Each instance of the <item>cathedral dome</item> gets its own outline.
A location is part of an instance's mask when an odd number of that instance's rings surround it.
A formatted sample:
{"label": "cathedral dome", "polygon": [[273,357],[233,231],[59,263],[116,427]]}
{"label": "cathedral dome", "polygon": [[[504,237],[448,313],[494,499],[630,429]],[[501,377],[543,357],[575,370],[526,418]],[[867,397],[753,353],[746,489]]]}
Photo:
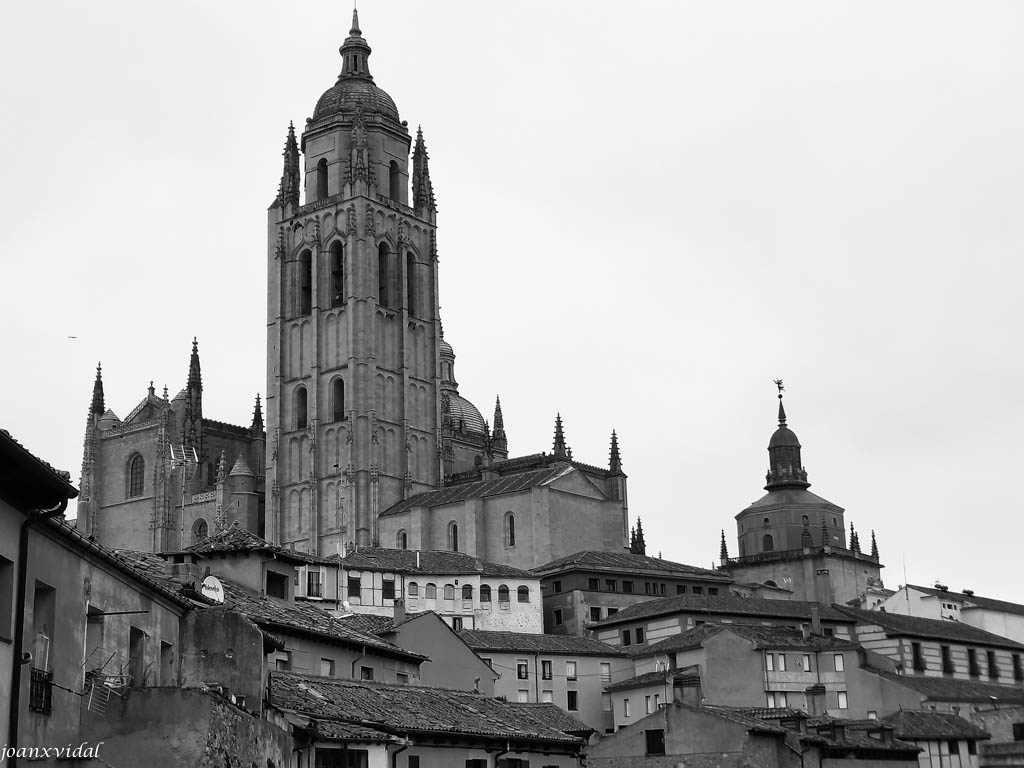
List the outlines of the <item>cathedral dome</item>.
{"label": "cathedral dome", "polygon": [[769,449],[777,447],[801,447],[797,437],[794,432],[786,426],[779,426],[770,438]]}
{"label": "cathedral dome", "polygon": [[317,102],[312,120],[317,120],[322,117],[338,113],[352,113],[359,107],[366,114],[381,114],[396,121],[400,119],[396,105],[390,95],[369,80],[353,79],[342,79],[334,86],[325,92]]}
{"label": "cathedral dome", "polygon": [[486,430],[485,421],[476,406],[456,392],[448,392],[449,408],[453,426],[456,430],[467,432],[475,432],[484,434]]}

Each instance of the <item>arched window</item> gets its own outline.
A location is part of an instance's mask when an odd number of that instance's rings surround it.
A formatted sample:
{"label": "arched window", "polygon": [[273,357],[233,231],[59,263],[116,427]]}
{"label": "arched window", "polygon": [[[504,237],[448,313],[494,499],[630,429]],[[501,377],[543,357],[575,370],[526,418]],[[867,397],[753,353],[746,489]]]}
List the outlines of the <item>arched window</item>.
{"label": "arched window", "polygon": [[417,597],[419,593],[419,587],[417,582],[408,582],[406,588],[408,597]]}
{"label": "arched window", "polygon": [[432,583],[427,583],[425,586],[425,599],[436,599],[436,584]]}
{"label": "arched window", "polygon": [[774,550],[774,543],[773,538],[771,534],[764,534],[762,541],[762,552],[770,552]]}
{"label": "arched window", "polygon": [[208,524],[202,517],[195,520],[192,526],[192,545],[197,544],[208,538]]}
{"label": "arched window", "polygon": [[396,542],[397,548],[405,550],[408,549],[408,536],[407,532],[403,528],[397,532]]}
{"label": "arched window", "polygon": [[473,589],[472,585],[467,584],[462,586],[462,599],[465,601],[472,601],[473,597]]}
{"label": "arched window", "polygon": [[417,312],[416,291],[415,272],[415,259],[412,253],[408,252],[406,260],[406,277],[407,299],[407,310],[410,315],[415,315]]}
{"label": "arched window", "polygon": [[295,424],[295,429],[305,429],[307,426],[307,393],[305,387],[301,386],[296,389],[294,398]]}
{"label": "arched window", "polygon": [[401,179],[399,166],[397,162],[392,160],[389,166],[389,197],[395,201],[400,201],[400,183]]}
{"label": "arched window", "polygon": [[492,598],[492,591],[490,585],[485,584],[480,586],[480,601],[490,603]]}
{"label": "arched window", "polygon": [[343,244],[339,241],[335,241],[330,248],[330,265],[331,283],[330,306],[335,307],[342,306],[345,302],[345,294],[344,253]]}
{"label": "arched window", "polygon": [[333,421],[341,421],[346,418],[345,401],[345,388],[344,381],[340,376],[332,381],[332,409]]}
{"label": "arched window", "polygon": [[130,498],[142,496],[144,492],[145,460],[140,454],[134,454],[128,461],[127,471],[126,498]]}
{"label": "arched window", "polygon": [[517,601],[520,603],[529,603],[530,599],[529,588],[525,586],[520,586],[517,590]]}
{"label": "arched window", "polygon": [[307,315],[311,313],[312,307],[312,255],[310,251],[306,250],[300,256],[299,268],[300,272],[299,281],[299,315]]}
{"label": "arched window", "polygon": [[455,588],[453,584],[445,584],[443,590],[443,596],[445,600],[455,600]]}
{"label": "arched window", "polygon": [[498,589],[498,601],[501,602],[506,602],[506,603],[510,601],[510,591],[508,585],[500,585]]}
{"label": "arched window", "polygon": [[322,159],[317,163],[316,174],[316,200],[322,200],[328,197],[328,163],[326,159]]}
{"label": "arched window", "polygon": [[383,242],[379,245],[378,252],[378,305],[386,307],[390,307],[390,293],[389,289],[390,283],[390,253],[387,243]]}
{"label": "arched window", "polygon": [[449,523],[448,528],[448,549],[452,551],[459,551],[458,525],[454,521]]}
{"label": "arched window", "polygon": [[801,548],[813,548],[813,542],[811,534],[809,529],[804,529],[801,534]]}
{"label": "arched window", "polygon": [[515,517],[511,511],[505,514],[505,545],[509,547],[514,547],[516,542]]}

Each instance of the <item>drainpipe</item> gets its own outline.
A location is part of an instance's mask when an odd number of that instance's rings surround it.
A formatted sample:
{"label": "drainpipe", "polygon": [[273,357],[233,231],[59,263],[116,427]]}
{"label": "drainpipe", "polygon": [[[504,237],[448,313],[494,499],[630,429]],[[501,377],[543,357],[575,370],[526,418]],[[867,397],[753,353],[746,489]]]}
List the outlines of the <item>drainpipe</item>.
{"label": "drainpipe", "polygon": [[391,754],[391,768],[397,768],[398,755],[411,747],[412,743],[409,739],[406,733],[404,744]]}
{"label": "drainpipe", "polygon": [[509,740],[507,741],[505,750],[497,752],[493,758],[493,768],[497,768],[499,759],[504,755],[508,754],[512,751]]}
{"label": "drainpipe", "polygon": [[[29,537],[29,530],[36,521],[57,516],[66,510],[69,500],[64,499],[54,507],[49,509],[30,511],[20,527],[17,582],[15,631],[11,683],[11,698],[10,702],[8,748],[17,751],[18,743],[21,676],[22,666],[32,662],[31,654],[26,655],[24,650],[25,616],[25,605],[27,589],[27,568]],[[10,768],[16,768],[18,761],[16,754],[9,758]]]}
{"label": "drainpipe", "polygon": [[361,654],[352,661],[351,667],[351,671],[350,678],[355,680],[355,667],[358,662],[365,658],[367,654],[365,645],[363,645]]}

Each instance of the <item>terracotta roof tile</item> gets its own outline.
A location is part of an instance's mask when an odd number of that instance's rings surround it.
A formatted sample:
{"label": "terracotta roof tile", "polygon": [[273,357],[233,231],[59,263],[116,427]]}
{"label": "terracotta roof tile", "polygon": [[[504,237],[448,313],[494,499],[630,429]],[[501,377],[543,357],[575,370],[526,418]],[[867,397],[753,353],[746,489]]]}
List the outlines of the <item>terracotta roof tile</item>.
{"label": "terracotta roof tile", "polygon": [[1024,644],[956,621],[930,619],[879,611],[871,611],[835,605],[834,608],[854,619],[860,624],[873,624],[881,627],[891,636],[908,636],[1006,648],[1017,650],[1024,650]]}
{"label": "terracotta roof tile", "polygon": [[569,635],[519,633],[504,631],[462,630],[457,633],[469,647],[479,652],[495,652],[499,651],[518,652],[532,652],[558,654],[600,656],[626,656],[622,650],[595,640]]}
{"label": "terracotta roof tile", "polygon": [[998,612],[1011,613],[1017,615],[1024,615],[1024,605],[970,594],[953,592],[923,586],[907,585],[907,587],[934,596],[955,600],[964,604],[964,609],[979,608]]}
{"label": "terracotta roof tile", "polygon": [[744,615],[805,621],[810,621],[813,607],[818,607],[820,619],[828,621],[852,623],[849,617],[832,608],[809,602],[789,600],[777,600],[728,596],[708,596],[688,594],[650,600],[632,605],[605,619],[590,626],[602,627],[642,620],[651,617],[682,612],[701,613],[710,617],[716,615]]}
{"label": "terracotta roof tile", "polygon": [[701,647],[706,639],[721,632],[731,632],[740,636],[749,641],[756,649],[802,649],[818,651],[839,650],[852,650],[861,647],[856,643],[839,638],[813,635],[805,639],[800,628],[789,627],[737,624],[710,623],[670,637],[648,646],[631,651],[631,656],[636,657],[669,653]]}
{"label": "terracotta roof tile", "polygon": [[866,668],[872,673],[920,693],[930,701],[1008,703],[1024,704],[1024,688],[980,681],[913,675],[899,675],[886,671]]}
{"label": "terracotta roof tile", "polygon": [[236,525],[228,528],[186,548],[185,551],[200,555],[230,554],[241,552],[265,552],[280,558],[302,563],[310,563],[327,562],[324,558],[288,549],[273,544],[252,533]]}
{"label": "terracotta roof tile", "polygon": [[895,736],[900,739],[918,740],[929,739],[989,739],[991,734],[967,720],[953,713],[918,710],[901,710],[882,719],[883,722],[894,727]]}
{"label": "terracotta roof tile", "polygon": [[331,562],[341,562],[344,567],[351,569],[376,570],[412,574],[439,575],[458,574],[477,575],[523,579],[538,579],[535,574],[503,564],[487,562],[465,553],[442,550],[411,550],[377,547],[361,547],[350,552],[342,559],[336,555],[326,559]]}
{"label": "terracotta roof tile", "polygon": [[625,552],[606,552],[590,550],[584,550],[552,561],[532,569],[536,573],[546,574],[551,572],[573,570],[586,570],[590,569],[634,572],[647,571],[657,572],[661,574],[692,577],[696,576],[716,579],[724,583],[732,583],[732,578],[726,573],[647,556]]}

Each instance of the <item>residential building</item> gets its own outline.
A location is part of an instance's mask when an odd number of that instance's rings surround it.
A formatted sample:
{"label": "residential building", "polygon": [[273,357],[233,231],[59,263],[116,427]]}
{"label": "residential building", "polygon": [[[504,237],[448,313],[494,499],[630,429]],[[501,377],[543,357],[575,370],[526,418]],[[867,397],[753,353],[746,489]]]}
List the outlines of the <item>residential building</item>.
{"label": "residential building", "polygon": [[455,629],[478,629],[541,633],[543,628],[540,578],[530,572],[509,566],[485,561],[464,552],[378,548],[356,548],[343,558],[331,557],[328,562],[342,571],[340,582],[341,599],[346,611],[394,616],[399,603],[404,602],[401,611],[411,613],[435,611]]}
{"label": "residential building", "polygon": [[604,694],[604,687],[631,675],[632,664],[622,651],[590,639],[572,636],[464,630],[459,635],[499,676],[495,684],[495,696],[523,703],[552,703],[598,732],[609,731],[613,726],[609,699]]}
{"label": "residential building", "polygon": [[881,565],[873,531],[869,554],[861,551],[859,539],[851,523],[849,542],[846,535],[845,510],[809,491],[808,475],[802,463],[800,442],[794,432],[788,427],[780,381],[778,425],[768,444],[769,464],[765,488],[767,493],[736,515],[739,557],[729,558],[723,531],[720,553],[721,565],[738,584],[758,584],[790,590],[794,599],[824,604],[847,603],[881,587]]}
{"label": "residential building", "polygon": [[545,632],[583,636],[588,633],[587,625],[597,622],[631,605],[660,597],[688,594],[697,595],[728,595],[732,580],[727,574],[639,554],[620,552],[585,550],[555,560],[532,569],[541,579],[543,593]]}
{"label": "residential building", "polygon": [[942,619],[960,622],[1019,642],[1024,643],[1024,605],[975,595],[969,588],[960,592],[951,591],[943,584],[937,584],[933,587],[905,585],[877,605],[875,609],[891,613],[933,619]]}
{"label": "residential building", "polygon": [[893,726],[896,738],[917,745],[921,750],[918,759],[920,768],[979,768],[979,745],[990,738],[990,734],[962,717],[951,713],[927,711],[901,710],[884,717],[882,722]]}
{"label": "residential building", "polygon": [[[520,768],[529,764],[538,768],[576,768],[584,740],[549,725],[545,711],[461,690],[403,686],[275,672],[270,675],[267,695],[272,706],[281,711],[291,728],[300,765],[333,768],[344,766],[415,768],[447,768],[451,766]],[[564,715],[555,722],[562,726]]]}

